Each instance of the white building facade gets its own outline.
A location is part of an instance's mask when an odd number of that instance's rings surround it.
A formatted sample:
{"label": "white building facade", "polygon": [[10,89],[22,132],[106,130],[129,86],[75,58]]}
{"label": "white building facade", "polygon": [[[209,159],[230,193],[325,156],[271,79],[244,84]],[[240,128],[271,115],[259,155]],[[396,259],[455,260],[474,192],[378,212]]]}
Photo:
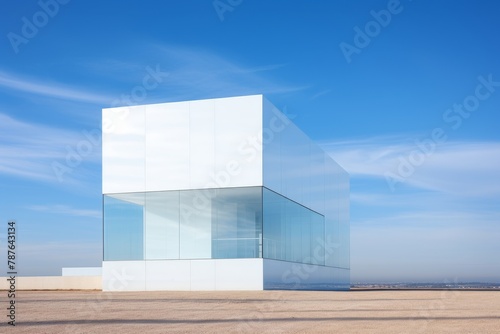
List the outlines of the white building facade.
{"label": "white building facade", "polygon": [[261,95],[245,96],[103,109],[103,257],[103,291],[311,289],[316,290],[346,290],[350,284],[349,237],[349,175],[314,143],[286,116]]}

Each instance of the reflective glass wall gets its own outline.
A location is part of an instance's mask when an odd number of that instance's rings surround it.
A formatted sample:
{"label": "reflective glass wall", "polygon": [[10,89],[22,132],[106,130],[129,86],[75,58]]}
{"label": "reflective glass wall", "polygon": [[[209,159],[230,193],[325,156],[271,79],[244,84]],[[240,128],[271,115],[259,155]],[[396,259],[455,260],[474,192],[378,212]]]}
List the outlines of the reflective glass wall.
{"label": "reflective glass wall", "polygon": [[[263,186],[267,189],[274,191],[275,195],[264,193],[264,257],[293,261],[298,260],[296,250],[289,255],[286,250],[281,250],[276,240],[287,240],[287,245],[293,244],[294,249],[309,247],[305,240],[309,234],[308,221],[321,220],[324,228],[320,239],[324,241],[321,246],[311,244],[312,250],[319,249],[311,255],[312,260],[300,261],[307,263],[311,261],[322,263],[326,266],[350,270],[349,239],[349,174],[325,152],[302,132],[298,127],[270,102],[264,98],[263,107],[263,153]],[[298,239],[287,236],[280,239],[275,236],[280,233],[299,233],[292,222],[295,218],[306,223],[300,227],[303,238],[300,245]],[[270,217],[279,217],[290,225],[286,225],[282,222],[271,223]],[[319,224],[311,224],[310,229],[319,229]],[[278,194],[282,195],[281,200],[275,199]],[[277,204],[270,205],[267,201],[272,201]],[[311,238],[311,242],[319,239]]]}
{"label": "reflective glass wall", "polygon": [[212,259],[245,258],[264,258],[310,264],[327,265],[325,254],[325,220],[324,216],[270,190],[262,187],[232,188],[136,193],[104,195],[104,261],[129,260]]}
{"label": "reflective glass wall", "polygon": [[263,240],[264,250],[263,258],[311,264],[325,265],[325,250],[324,246],[325,230],[325,221],[323,216],[266,188],[263,188],[263,202],[264,222],[263,226],[264,238]]}

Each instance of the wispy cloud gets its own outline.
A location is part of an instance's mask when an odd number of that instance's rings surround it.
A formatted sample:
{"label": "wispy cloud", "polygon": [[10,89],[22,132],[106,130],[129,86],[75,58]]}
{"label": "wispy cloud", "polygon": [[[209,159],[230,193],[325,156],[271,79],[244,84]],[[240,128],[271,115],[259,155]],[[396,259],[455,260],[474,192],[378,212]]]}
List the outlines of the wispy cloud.
{"label": "wispy cloud", "polygon": [[[59,182],[52,167],[52,162],[57,161],[64,165],[71,148],[75,148],[78,143],[86,139],[83,134],[75,131],[51,127],[34,123],[29,123],[15,119],[5,114],[0,113],[0,174],[33,180],[51,182]],[[85,162],[96,164],[100,162],[100,147],[91,146],[91,151],[85,157]],[[78,175],[67,175],[66,179],[69,183],[74,182],[78,179]]]}
{"label": "wispy cloud", "polygon": [[27,207],[27,209],[39,212],[72,216],[86,217],[97,218],[101,218],[103,213],[99,210],[95,210],[74,208],[70,206],[64,205],[56,204],[54,205],[32,205]]}
{"label": "wispy cloud", "polygon": [[140,50],[149,50],[148,63],[144,61],[142,57],[129,53],[125,56],[114,59],[99,59],[79,63],[82,75],[87,76],[89,72],[94,73],[110,88],[98,93],[89,88],[70,82],[57,82],[39,78],[26,76],[0,69],[0,89],[15,94],[28,94],[32,96],[50,97],[64,100],[99,104],[105,107],[123,95],[130,95],[135,87],[143,85],[143,80],[149,73],[146,68],[160,68],[163,73],[168,73],[156,88],[148,92],[147,98],[136,103],[150,103],[216,97],[242,95],[287,93],[308,89],[307,84],[293,85],[282,82],[274,78],[271,72],[286,67],[286,64],[242,64],[237,61],[220,55],[208,49],[192,48],[143,42],[138,42]]}
{"label": "wispy cloud", "polygon": [[103,95],[87,91],[85,89],[77,88],[71,88],[66,84],[43,81],[35,78],[30,78],[16,74],[0,71],[0,87],[6,90],[17,91],[44,96],[53,97],[61,99],[101,104],[109,104],[110,98]]}
{"label": "wispy cloud", "polygon": [[[425,155],[422,165],[414,166],[414,171],[411,175],[402,178],[402,182],[415,188],[431,190],[466,196],[491,196],[500,194],[500,142],[456,141],[437,145],[431,154]],[[388,172],[396,174],[403,160],[408,160],[411,152],[420,150],[415,144],[404,137],[381,137],[361,140],[332,142],[323,143],[323,147],[353,176],[362,177],[371,177],[385,179]]]}
{"label": "wispy cloud", "polygon": [[205,97],[215,97],[235,95],[257,94],[261,93],[268,94],[293,92],[308,89],[306,85],[295,85],[281,82],[273,78],[270,72],[285,67],[285,64],[274,64],[254,65],[242,64],[237,61],[223,57],[209,50],[203,49],[187,48],[170,45],[150,45],[149,47],[159,56],[158,61],[166,71],[170,74],[162,88],[163,94],[172,95],[177,99],[187,99]]}
{"label": "wispy cloud", "polygon": [[319,92],[318,92],[311,97],[311,100],[317,99],[318,97],[328,94],[333,90],[329,89],[325,89],[327,90],[323,90]]}
{"label": "wispy cloud", "polygon": [[[500,192],[500,142],[480,141],[450,141],[436,146],[415,169],[393,193],[386,184],[386,172],[396,173],[402,158],[407,160],[411,152],[419,149],[414,140],[419,136],[412,134],[405,136],[389,136],[321,143],[323,147],[351,176],[351,240],[352,280],[393,281],[397,280],[416,281],[425,281],[430,279],[487,280],[499,274],[498,268],[492,266],[497,262],[500,213],[498,203]],[[478,272],[489,272],[490,276],[474,274],[476,268],[481,268]],[[460,263],[450,261],[450,259],[460,259]],[[455,277],[447,277],[450,272],[455,273]],[[463,245],[476,245],[473,249]]]}
{"label": "wispy cloud", "polygon": [[[270,65],[266,65],[253,67],[247,68],[241,68],[239,73],[250,73],[265,72],[274,70],[285,67],[287,65],[285,64],[272,64]],[[234,72],[237,73],[239,72]]]}

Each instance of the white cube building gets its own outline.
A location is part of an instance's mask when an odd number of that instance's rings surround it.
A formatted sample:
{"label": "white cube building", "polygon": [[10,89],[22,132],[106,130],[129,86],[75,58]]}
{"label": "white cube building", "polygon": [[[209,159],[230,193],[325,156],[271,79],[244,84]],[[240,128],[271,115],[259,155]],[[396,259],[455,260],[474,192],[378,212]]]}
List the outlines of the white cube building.
{"label": "white cube building", "polygon": [[286,116],[261,95],[245,96],[103,109],[103,137],[102,172],[104,212],[103,217],[103,291],[189,290],[244,290],[289,289],[343,290],[350,287],[349,238],[349,175],[315,144]]}

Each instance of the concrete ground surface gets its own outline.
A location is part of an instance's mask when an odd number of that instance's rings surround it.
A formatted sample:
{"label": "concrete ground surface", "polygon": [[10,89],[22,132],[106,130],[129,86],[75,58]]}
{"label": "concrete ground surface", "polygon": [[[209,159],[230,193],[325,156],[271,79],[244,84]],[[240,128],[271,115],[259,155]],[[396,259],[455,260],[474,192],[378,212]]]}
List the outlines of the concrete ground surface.
{"label": "concrete ground surface", "polygon": [[[18,291],[16,298],[16,327],[8,326],[5,314],[0,327],[0,333],[217,333],[500,333],[500,291],[422,291],[377,291],[324,292],[316,291],[256,291],[234,292],[123,292],[73,291]],[[6,294],[0,298],[2,313],[7,313],[7,298]]]}

